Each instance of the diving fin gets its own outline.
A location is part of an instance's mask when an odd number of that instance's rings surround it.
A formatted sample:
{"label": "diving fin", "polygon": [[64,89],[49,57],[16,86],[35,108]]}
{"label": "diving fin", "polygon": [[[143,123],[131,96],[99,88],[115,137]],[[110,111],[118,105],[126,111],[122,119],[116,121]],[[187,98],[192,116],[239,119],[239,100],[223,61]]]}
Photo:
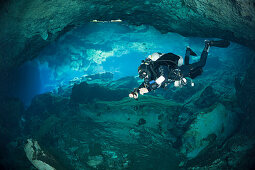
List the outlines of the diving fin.
{"label": "diving fin", "polygon": [[212,46],[226,48],[230,45],[230,42],[227,40],[220,40],[216,41],[210,41],[210,46]]}
{"label": "diving fin", "polygon": [[190,55],[193,56],[197,56],[197,55],[191,48],[190,50]]}
{"label": "diving fin", "polygon": [[186,48],[186,56],[188,51],[189,51],[189,55],[193,56],[197,56],[197,55],[188,45]]}

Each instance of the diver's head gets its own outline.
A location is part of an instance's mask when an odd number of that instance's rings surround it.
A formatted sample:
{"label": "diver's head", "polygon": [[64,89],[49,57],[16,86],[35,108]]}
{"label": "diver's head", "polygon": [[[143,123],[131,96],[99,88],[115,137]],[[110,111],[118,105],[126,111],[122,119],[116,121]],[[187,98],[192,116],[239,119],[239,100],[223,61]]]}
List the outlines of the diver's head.
{"label": "diver's head", "polygon": [[142,79],[146,78],[148,75],[149,70],[148,69],[148,65],[147,65],[144,63],[142,63],[138,68],[138,70],[139,78]]}

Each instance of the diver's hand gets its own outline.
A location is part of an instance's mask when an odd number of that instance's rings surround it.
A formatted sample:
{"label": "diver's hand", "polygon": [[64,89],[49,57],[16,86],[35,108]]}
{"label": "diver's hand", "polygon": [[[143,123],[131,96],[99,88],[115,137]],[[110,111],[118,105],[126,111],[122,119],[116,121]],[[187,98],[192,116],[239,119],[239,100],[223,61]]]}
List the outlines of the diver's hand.
{"label": "diver's hand", "polygon": [[136,92],[131,92],[129,95],[130,99],[131,98],[137,99],[138,97],[138,93]]}
{"label": "diver's hand", "polygon": [[139,91],[141,95],[145,95],[144,94],[149,92],[147,88],[140,88]]}

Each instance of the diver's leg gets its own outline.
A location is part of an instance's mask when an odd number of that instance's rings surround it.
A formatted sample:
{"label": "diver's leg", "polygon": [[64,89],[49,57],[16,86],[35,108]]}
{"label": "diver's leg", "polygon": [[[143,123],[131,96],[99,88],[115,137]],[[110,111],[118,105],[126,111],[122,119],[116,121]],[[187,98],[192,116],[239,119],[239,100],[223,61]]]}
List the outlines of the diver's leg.
{"label": "diver's leg", "polygon": [[187,65],[183,65],[179,68],[182,76],[185,77],[189,77],[193,79],[199,75],[202,74],[203,70],[202,67],[201,67],[199,62],[198,62],[191,64]]}
{"label": "diver's leg", "polygon": [[184,63],[185,65],[189,65],[190,64],[189,61],[190,56],[197,56],[197,55],[188,45],[186,48],[185,59]]}
{"label": "diver's leg", "polygon": [[[191,77],[192,79],[196,77],[201,74],[202,74],[203,70],[204,65],[205,66],[208,54],[211,45],[212,46],[225,48],[228,47],[230,44],[230,42],[226,40],[212,41],[206,40],[205,42],[205,46],[201,55],[200,60],[200,61],[188,65],[184,65],[180,67],[180,69],[182,73],[183,77]],[[190,53],[191,55],[193,54],[191,53]]]}
{"label": "diver's leg", "polygon": [[191,71],[191,65],[183,65],[179,67],[181,74],[183,77],[189,77],[190,69]]}
{"label": "diver's leg", "polygon": [[184,63],[185,65],[189,65],[190,49],[189,45],[188,47],[187,45],[186,50]]}
{"label": "diver's leg", "polygon": [[[200,60],[200,61],[187,65],[186,64],[180,67],[180,69],[182,73],[183,77],[191,77],[192,79],[196,77],[201,74],[202,74],[203,70],[202,67],[204,67],[206,63],[207,58],[210,46],[210,41],[205,41],[205,46],[201,55]],[[185,59],[186,61],[186,56]]]}
{"label": "diver's leg", "polygon": [[200,60],[197,65],[201,67],[204,67],[206,63],[207,58],[210,46],[210,41],[206,40],[205,42],[205,46],[201,55]]}
{"label": "diver's leg", "polygon": [[200,62],[199,60],[199,65],[200,67],[204,67],[206,63],[207,58],[210,47],[211,46],[226,48],[227,47],[230,45],[230,42],[226,40],[222,40],[216,41],[205,40],[205,46],[201,55]]}

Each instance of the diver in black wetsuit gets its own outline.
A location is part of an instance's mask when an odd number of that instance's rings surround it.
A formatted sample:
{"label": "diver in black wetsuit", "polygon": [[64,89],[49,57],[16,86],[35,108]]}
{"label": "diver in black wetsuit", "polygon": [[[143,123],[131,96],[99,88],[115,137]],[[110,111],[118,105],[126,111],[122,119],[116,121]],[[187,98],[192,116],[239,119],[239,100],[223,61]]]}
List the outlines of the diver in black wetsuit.
{"label": "diver in black wetsuit", "polygon": [[129,97],[137,99],[139,93],[142,95],[158,88],[164,88],[173,81],[175,86],[182,86],[187,84],[187,79],[184,77],[189,77],[192,79],[203,73],[203,67],[205,66],[210,46],[212,46],[225,48],[229,46],[229,41],[223,40],[216,41],[212,41],[206,40],[205,42],[205,46],[201,55],[200,61],[190,64],[189,59],[190,55],[195,56],[197,55],[187,46],[186,51],[185,58],[183,66],[183,57],[170,53],[165,54],[159,53],[154,53],[144,60],[143,60],[141,64],[138,68],[139,77],[145,81],[138,87],[134,89],[134,91],[129,94]]}

